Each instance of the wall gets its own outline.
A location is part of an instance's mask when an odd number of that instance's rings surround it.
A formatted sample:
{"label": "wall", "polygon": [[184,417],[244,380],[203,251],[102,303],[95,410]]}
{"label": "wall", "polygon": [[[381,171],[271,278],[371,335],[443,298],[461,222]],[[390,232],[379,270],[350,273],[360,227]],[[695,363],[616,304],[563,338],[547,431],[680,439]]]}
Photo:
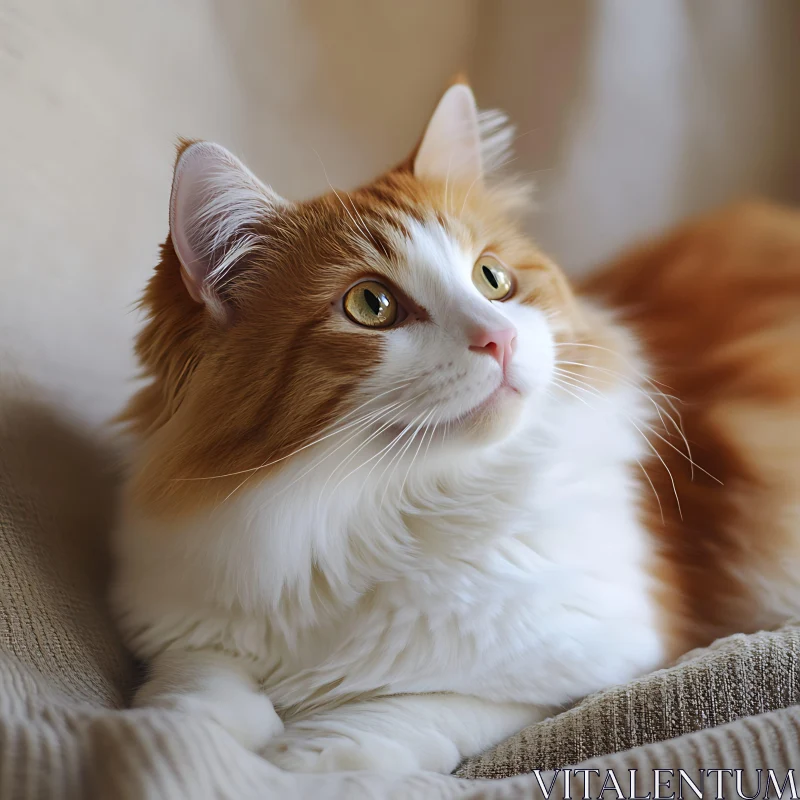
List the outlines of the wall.
{"label": "wall", "polygon": [[586,271],[641,236],[657,232],[686,216],[743,195],[761,194],[793,201],[800,200],[800,7],[796,0],[648,0],[643,4],[620,0],[501,0],[482,4],[479,25],[481,40],[472,57],[481,101],[507,108],[520,129],[517,166],[537,180],[540,209],[530,226],[540,240],[572,273]]}

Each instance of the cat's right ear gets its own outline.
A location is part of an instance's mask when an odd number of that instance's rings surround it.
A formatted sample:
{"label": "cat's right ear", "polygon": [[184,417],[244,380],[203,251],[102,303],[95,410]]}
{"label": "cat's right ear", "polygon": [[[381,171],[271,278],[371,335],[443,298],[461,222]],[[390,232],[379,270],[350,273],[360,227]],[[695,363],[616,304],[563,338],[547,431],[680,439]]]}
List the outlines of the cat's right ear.
{"label": "cat's right ear", "polygon": [[262,239],[263,223],[289,204],[259,180],[231,153],[219,145],[206,142],[183,143],[175,167],[170,205],[170,237],[180,263],[182,280],[194,301],[205,304],[213,315],[223,321],[229,316],[221,291]]}

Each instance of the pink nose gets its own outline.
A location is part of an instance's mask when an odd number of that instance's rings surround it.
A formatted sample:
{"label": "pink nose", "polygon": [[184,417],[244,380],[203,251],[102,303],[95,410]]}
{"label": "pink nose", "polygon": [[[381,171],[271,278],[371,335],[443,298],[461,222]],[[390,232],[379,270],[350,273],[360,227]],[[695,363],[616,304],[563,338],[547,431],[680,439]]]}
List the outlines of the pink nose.
{"label": "pink nose", "polygon": [[469,349],[475,352],[484,352],[492,356],[505,372],[511,360],[516,344],[517,330],[512,326],[501,329],[489,329],[481,328],[474,332],[471,337]]}

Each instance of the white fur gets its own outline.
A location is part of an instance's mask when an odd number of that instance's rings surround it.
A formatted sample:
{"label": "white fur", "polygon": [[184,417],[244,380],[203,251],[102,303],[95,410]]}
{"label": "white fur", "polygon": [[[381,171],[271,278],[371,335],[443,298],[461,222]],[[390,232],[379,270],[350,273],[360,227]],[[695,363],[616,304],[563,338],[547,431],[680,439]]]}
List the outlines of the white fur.
{"label": "white fur", "polygon": [[486,109],[478,112],[478,123],[480,135],[482,167],[485,173],[490,173],[500,168],[509,160],[511,153],[511,148],[515,133],[515,127],[509,124],[507,114],[495,109]]}
{"label": "white fur", "polygon": [[[366,768],[452,770],[459,761],[587,693],[630,678],[664,661],[647,568],[651,544],[637,517],[638,488],[632,476],[647,447],[627,418],[648,419],[641,393],[622,382],[603,399],[574,397],[555,387],[553,330],[558,321],[516,301],[489,303],[469,278],[477,253],[465,252],[434,223],[419,223],[404,246],[409,268],[403,290],[426,307],[434,324],[407,325],[385,332],[386,355],[357,402],[365,405],[353,418],[408,401],[361,431],[356,425],[298,453],[267,479],[243,476],[243,485],[223,505],[182,520],[147,518],[128,506],[117,540],[120,567],[114,595],[125,635],[136,653],[155,665],[138,703],[176,705],[213,716],[239,739],[287,768],[306,770]],[[502,378],[493,358],[467,349],[470,328],[510,322],[518,328],[518,343],[509,378],[523,396],[507,398],[474,430],[451,423],[492,395]],[[404,451],[387,447],[399,426],[408,426]],[[265,698],[280,710],[287,728],[281,729]],[[368,438],[394,416],[393,427]]]}

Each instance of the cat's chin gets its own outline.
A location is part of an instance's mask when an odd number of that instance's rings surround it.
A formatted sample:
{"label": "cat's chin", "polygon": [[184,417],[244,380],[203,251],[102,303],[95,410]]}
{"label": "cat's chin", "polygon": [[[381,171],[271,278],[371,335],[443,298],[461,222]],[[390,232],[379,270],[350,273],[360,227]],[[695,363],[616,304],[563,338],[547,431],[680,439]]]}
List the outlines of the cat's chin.
{"label": "cat's chin", "polygon": [[487,444],[500,441],[513,433],[518,425],[524,405],[524,397],[520,391],[507,383],[502,383],[495,392],[470,411],[458,418],[451,421],[448,427],[448,438],[453,437],[476,444]]}

